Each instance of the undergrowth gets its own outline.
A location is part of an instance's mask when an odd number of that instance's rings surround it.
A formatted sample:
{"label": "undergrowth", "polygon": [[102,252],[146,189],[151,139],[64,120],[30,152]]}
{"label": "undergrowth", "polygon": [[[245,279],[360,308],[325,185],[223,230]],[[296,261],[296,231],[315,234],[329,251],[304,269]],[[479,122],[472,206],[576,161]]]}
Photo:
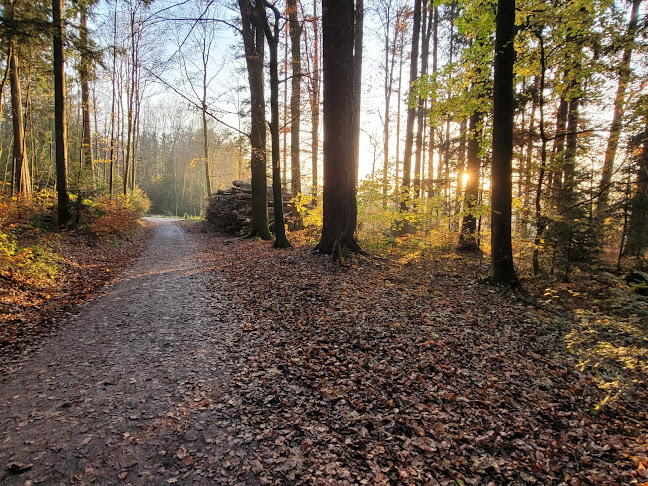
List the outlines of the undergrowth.
{"label": "undergrowth", "polygon": [[[0,197],[0,277],[7,281],[41,287],[51,285],[59,274],[60,252],[58,242],[59,234],[54,232],[56,217],[56,199],[53,192],[42,191],[30,198]],[[148,198],[139,190],[131,195],[87,197],[79,201],[77,196],[72,196],[72,205],[78,212],[75,223],[67,230],[89,232],[97,238],[119,241],[126,238],[140,227],[139,219],[148,209],[150,205]]]}

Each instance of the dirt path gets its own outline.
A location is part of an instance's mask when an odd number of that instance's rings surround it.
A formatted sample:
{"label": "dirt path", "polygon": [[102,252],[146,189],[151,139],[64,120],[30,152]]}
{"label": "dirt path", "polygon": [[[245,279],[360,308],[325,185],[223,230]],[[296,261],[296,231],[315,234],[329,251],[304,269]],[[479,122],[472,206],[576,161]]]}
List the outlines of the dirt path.
{"label": "dirt path", "polygon": [[[225,328],[219,325],[219,313],[223,305],[213,295],[205,301],[206,273],[196,259],[196,240],[170,220],[152,219],[156,231],[145,254],[126,275],[102,296],[90,302],[38,351],[28,356],[20,370],[4,378],[0,385],[0,475],[0,482],[8,484],[95,484],[187,483],[209,481],[200,469],[187,469],[211,442],[212,463],[218,455],[217,430],[200,419],[207,408],[202,399],[206,392],[215,393],[224,375],[221,359],[224,354],[222,339]],[[199,425],[179,431],[177,425],[190,407]]]}

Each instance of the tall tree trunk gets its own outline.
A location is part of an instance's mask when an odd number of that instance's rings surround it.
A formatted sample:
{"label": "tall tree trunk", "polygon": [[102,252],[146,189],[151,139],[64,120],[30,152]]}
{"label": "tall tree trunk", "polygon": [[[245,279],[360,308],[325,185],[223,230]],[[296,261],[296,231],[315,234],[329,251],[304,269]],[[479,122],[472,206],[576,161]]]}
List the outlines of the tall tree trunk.
{"label": "tall tree trunk", "polygon": [[402,75],[404,60],[404,32],[401,32],[401,40],[399,48],[399,71],[397,95],[397,101],[398,99],[397,107],[396,130],[396,152],[395,175],[395,195],[398,195],[400,191],[399,165],[400,159],[400,144],[401,122],[401,109],[402,103],[401,99],[402,91]]}
{"label": "tall tree trunk", "polygon": [[138,37],[135,61],[135,74],[133,83],[134,99],[133,128],[132,144],[131,163],[132,166],[130,176],[131,179],[130,186],[131,195],[133,195],[136,187],[137,161],[138,150],[139,146],[140,130],[141,99],[140,92],[140,80],[139,57],[139,44],[140,38]]}
{"label": "tall tree trunk", "polygon": [[353,111],[352,115],[353,119],[353,134],[354,184],[358,183],[359,157],[360,135],[361,99],[363,48],[363,31],[364,9],[364,0],[355,0],[356,6],[354,17],[354,44],[353,67]]}
{"label": "tall tree trunk", "polygon": [[301,92],[301,48],[300,41],[302,28],[298,20],[297,11],[297,0],[287,0],[287,4],[291,45],[291,59],[292,69],[290,110],[291,114],[291,190],[293,197],[302,192],[301,185],[300,134]]}
{"label": "tall tree trunk", "polygon": [[461,120],[460,125],[459,144],[457,162],[457,175],[455,199],[455,214],[460,213],[460,202],[463,189],[463,178],[465,169],[466,147],[466,139],[467,121],[465,118]]}
{"label": "tall tree trunk", "polygon": [[539,44],[541,69],[540,73],[538,99],[539,111],[539,126],[541,141],[540,165],[536,190],[534,206],[535,206],[535,229],[534,248],[532,258],[533,271],[534,275],[539,275],[541,271],[539,257],[543,234],[546,228],[546,222],[542,215],[542,190],[547,163],[547,143],[548,141],[545,130],[544,113],[544,94],[545,88],[546,66],[544,43],[544,39],[541,33],[537,34]]}
{"label": "tall tree trunk", "polygon": [[534,143],[536,138],[535,125],[535,120],[538,103],[538,94],[540,87],[539,77],[535,76],[532,98],[532,105],[529,126],[529,131],[528,138],[526,142],[526,151],[524,157],[524,166],[523,170],[524,174],[523,200],[522,204],[523,210],[523,217],[520,218],[520,223],[519,227],[524,237],[528,236],[528,225],[529,219],[532,181],[533,167],[533,159]]}
{"label": "tall tree trunk", "polygon": [[491,267],[490,280],[493,285],[510,285],[518,283],[513,264],[511,234],[512,198],[512,171],[514,108],[514,80],[513,67],[515,59],[514,39],[515,35],[515,0],[498,0],[496,23],[496,32],[494,74],[494,93],[491,183]]}
{"label": "tall tree trunk", "polygon": [[289,29],[286,29],[285,34],[284,56],[283,71],[285,81],[283,93],[284,97],[283,102],[283,151],[282,158],[283,162],[282,169],[282,187],[287,188],[287,153],[288,147],[287,143],[288,121],[288,89],[287,85],[288,73],[288,47]]}
{"label": "tall tree trunk", "polygon": [[82,105],[83,132],[82,139],[84,167],[85,171],[90,178],[91,187],[95,187],[92,138],[91,111],[90,88],[90,77],[91,63],[89,49],[87,20],[88,22],[87,7],[86,1],[80,1],[80,12],[81,16],[80,20],[79,39],[81,47],[81,56],[79,66],[79,74],[81,87]]}
{"label": "tall tree trunk", "polygon": [[481,126],[483,114],[476,111],[470,116],[469,123],[469,129],[470,137],[467,144],[467,163],[466,172],[468,176],[466,183],[464,194],[464,211],[459,238],[458,249],[466,251],[474,251],[478,250],[477,232],[477,219],[475,210],[478,200],[480,169],[481,162],[479,156],[479,141],[481,137]]}
{"label": "tall tree trunk", "polygon": [[[212,194],[210,173],[209,166],[209,155],[208,134],[207,111],[207,87],[208,83],[207,76],[207,64],[205,59],[203,66],[203,86],[202,109],[203,142],[204,168],[206,195],[210,198]],[[204,43],[203,56],[205,55],[206,45]]]}
{"label": "tall tree trunk", "polygon": [[646,229],[648,226],[648,116],[645,121],[642,146],[642,151],[638,158],[638,162],[635,193],[630,203],[630,219],[628,227],[628,237],[627,244],[624,251],[625,255],[642,258],[648,244],[648,235]]}
{"label": "tall tree trunk", "polygon": [[[5,66],[4,74],[0,83],[0,120],[2,119],[4,98],[4,89],[9,78],[10,64],[8,61]],[[0,193],[4,194],[5,190],[6,183],[6,179],[8,174],[9,157],[7,157],[7,161],[4,174],[4,178],[2,188],[0,189]],[[0,142],[0,160],[2,159],[3,147]]]}
{"label": "tall tree trunk", "polygon": [[[393,80],[395,64],[397,43],[399,32],[400,11],[396,13],[393,39],[390,46],[390,9],[388,9],[385,27],[385,47],[384,95],[385,103],[383,137],[383,178],[382,182],[383,190],[383,206],[387,204],[388,187],[389,155],[389,141],[390,133],[389,129],[390,113],[390,104],[393,88]],[[391,61],[390,58],[390,50],[391,52]]]}
{"label": "tall tree trunk", "polygon": [[550,197],[556,201],[557,207],[560,197],[562,184],[563,168],[565,153],[565,143],[567,128],[568,100],[563,96],[561,96],[559,103],[556,119],[556,129],[554,141],[552,149],[552,169],[551,174],[552,182],[551,186]]}
{"label": "tall tree trunk", "polygon": [[251,117],[251,128],[250,132],[251,152],[252,211],[251,218],[251,228],[248,237],[256,236],[265,240],[270,240],[272,236],[269,229],[268,217],[266,171],[266,130],[264,84],[263,70],[265,34],[254,6],[249,0],[239,0],[242,23],[242,29],[250,89]]}
{"label": "tall tree trunk", "polygon": [[13,170],[15,183],[13,189],[19,196],[24,197],[29,195],[29,187],[25,175],[27,167],[27,158],[25,152],[22,94],[20,82],[19,61],[14,48],[11,48],[9,56],[9,75],[12,115],[13,137]]}
{"label": "tall tree trunk", "polygon": [[324,130],[324,179],[323,220],[322,237],[315,250],[324,253],[335,253],[344,246],[356,251],[360,248],[355,238],[357,211],[355,192],[354,129],[353,125],[354,95],[353,71],[354,63],[354,12],[353,3],[348,0],[323,0],[323,24]]}
{"label": "tall tree trunk", "polygon": [[[406,127],[405,152],[403,162],[403,179],[402,183],[403,191],[403,198],[401,202],[401,210],[404,211],[408,209],[409,203],[411,196],[410,190],[411,180],[411,161],[413,152],[414,132],[414,124],[416,116],[416,107],[408,104]],[[414,11],[414,21],[412,39],[412,46],[410,64],[409,86],[417,79],[421,20],[421,0],[415,0]]]}
{"label": "tall tree trunk", "polygon": [[563,167],[564,179],[563,181],[561,202],[566,203],[568,208],[575,203],[576,195],[576,168],[577,148],[578,134],[577,134],[579,119],[580,97],[573,97],[568,103],[567,129],[565,153]]}
{"label": "tall tree trunk", "polygon": [[66,138],[67,125],[65,109],[65,79],[64,56],[64,27],[62,19],[62,0],[52,0],[53,16],[53,61],[54,83],[55,120],[56,163],[58,206],[58,225],[64,225],[68,223],[70,218],[69,207],[69,198],[67,188],[67,142]]}
{"label": "tall tree trunk", "polygon": [[205,103],[203,103],[202,115],[203,135],[203,146],[204,168],[205,183],[206,193],[209,198],[212,194],[210,173],[209,166],[209,156],[208,133],[208,127],[206,110],[207,108]]}
{"label": "tall tree trunk", "polygon": [[[432,198],[434,194],[434,185],[433,181],[434,177],[434,161],[435,139],[435,126],[430,124],[429,149],[429,154],[427,184],[427,192],[428,198]],[[432,24],[432,75],[435,76],[437,72],[438,64],[438,27],[439,21],[438,6],[434,6]],[[434,100],[430,100],[431,108],[434,103]],[[457,194],[460,194],[460,188],[457,189]],[[464,132],[465,130],[465,119],[464,121]],[[452,29],[450,34],[452,37]]]}
{"label": "tall tree trunk", "polygon": [[319,140],[320,86],[319,59],[319,29],[317,19],[317,2],[313,2],[313,28],[314,32],[313,43],[313,62],[312,85],[311,111],[312,123],[311,146],[312,189],[311,191],[313,199],[317,198],[318,192],[318,162]]}
{"label": "tall tree trunk", "polygon": [[110,152],[109,185],[109,193],[112,198],[114,191],[114,179],[115,157],[115,125],[116,97],[116,85],[117,49],[117,4],[116,2],[113,21],[113,44],[112,49],[113,61],[111,78],[112,84],[111,120]]}
{"label": "tall tree trunk", "polygon": [[[414,181],[414,189],[413,194],[414,198],[419,198],[421,191],[421,181],[422,159],[424,139],[423,134],[423,128],[425,121],[425,100],[419,95],[416,109],[417,111],[417,123],[416,146],[415,158]],[[429,45],[432,31],[433,21],[433,10],[429,10],[427,0],[422,0],[421,41],[421,68],[420,72],[421,76],[427,74],[429,54]]]}
{"label": "tall tree trunk", "polygon": [[599,197],[597,209],[597,213],[602,217],[607,209],[609,198],[611,181],[614,169],[614,162],[619,142],[622,126],[624,110],[625,93],[629,82],[631,73],[630,64],[636,36],[639,16],[640,6],[643,0],[633,0],[630,19],[627,32],[624,41],[625,47],[621,64],[619,67],[619,77],[617,90],[614,105],[613,118],[604,159],[602,174],[599,189]]}
{"label": "tall tree trunk", "polygon": [[286,237],[283,207],[279,135],[279,85],[278,62],[279,24],[280,13],[275,7],[271,7],[274,13],[274,32],[271,31],[264,4],[258,2],[257,6],[260,18],[263,24],[269,49],[270,59],[271,120],[270,124],[272,151],[273,198],[275,234],[275,240],[274,247],[279,248],[286,248],[291,246]]}

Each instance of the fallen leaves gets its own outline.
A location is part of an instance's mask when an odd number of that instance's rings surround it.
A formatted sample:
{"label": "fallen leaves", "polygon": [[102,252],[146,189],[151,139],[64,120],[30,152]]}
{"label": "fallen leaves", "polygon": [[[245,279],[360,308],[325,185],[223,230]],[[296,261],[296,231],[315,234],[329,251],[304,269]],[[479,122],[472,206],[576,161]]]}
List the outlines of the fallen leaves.
{"label": "fallen leaves", "polygon": [[[286,476],[276,469],[298,450],[302,458],[290,484],[524,484],[614,484],[640,477],[637,467],[623,457],[645,438],[646,427],[630,430],[624,427],[624,417],[593,416],[589,411],[603,396],[588,374],[578,371],[563,343],[564,324],[554,322],[554,314],[539,315],[535,307],[458,276],[475,274],[469,263],[454,259],[436,263],[434,269],[412,262],[405,265],[355,257],[353,267],[341,267],[303,248],[275,251],[262,242],[230,241],[225,246],[216,238],[204,257],[214,272],[213,290],[231,301],[231,312],[224,316],[237,331],[227,338],[233,378],[229,396],[239,396],[221,410],[233,435],[240,429],[254,437],[255,446],[241,463],[226,461],[227,478],[252,471],[261,484],[286,484]],[[261,463],[263,469],[249,467]]]}
{"label": "fallen leaves", "polygon": [[[58,264],[58,277],[53,282],[43,282],[42,287],[0,279],[0,373],[14,356],[52,331],[58,322],[68,317],[82,302],[91,297],[104,285],[117,277],[120,271],[126,268],[141,254],[152,232],[146,230],[117,246],[111,241],[99,241],[90,235],[66,231],[57,239],[58,253],[64,256]],[[106,268],[107,263],[112,269]]]}

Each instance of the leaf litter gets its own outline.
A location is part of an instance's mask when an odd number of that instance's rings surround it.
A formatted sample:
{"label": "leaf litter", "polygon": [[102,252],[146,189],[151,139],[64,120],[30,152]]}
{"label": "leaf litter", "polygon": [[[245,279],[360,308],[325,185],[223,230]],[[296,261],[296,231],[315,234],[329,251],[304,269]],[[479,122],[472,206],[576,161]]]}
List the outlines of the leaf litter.
{"label": "leaf litter", "polygon": [[[26,410],[11,408],[10,429],[0,437],[0,461],[32,465],[24,473],[5,475],[8,485],[56,481],[107,484],[442,484],[644,484],[648,481],[646,391],[640,385],[614,405],[596,409],[607,393],[596,386],[595,376],[571,355],[564,338],[569,329],[564,318],[544,312],[511,294],[497,291],[462,276],[475,274],[471,263],[460,258],[428,264],[356,257],[343,267],[303,247],[275,251],[267,243],[210,236],[188,226],[193,246],[173,246],[176,260],[187,250],[198,254],[199,263],[188,265],[177,280],[160,275],[145,290],[130,293],[146,302],[108,299],[101,311],[110,317],[107,331],[92,327],[91,347],[71,356],[83,368],[74,381],[64,376],[71,371],[54,356],[35,355],[37,362],[14,388],[3,386],[3,401],[28,403]],[[70,337],[88,331],[75,324],[64,330]],[[51,438],[42,438],[43,426],[55,427]],[[150,274],[155,269],[138,264],[139,271]],[[169,250],[157,249],[159,261]]]}

